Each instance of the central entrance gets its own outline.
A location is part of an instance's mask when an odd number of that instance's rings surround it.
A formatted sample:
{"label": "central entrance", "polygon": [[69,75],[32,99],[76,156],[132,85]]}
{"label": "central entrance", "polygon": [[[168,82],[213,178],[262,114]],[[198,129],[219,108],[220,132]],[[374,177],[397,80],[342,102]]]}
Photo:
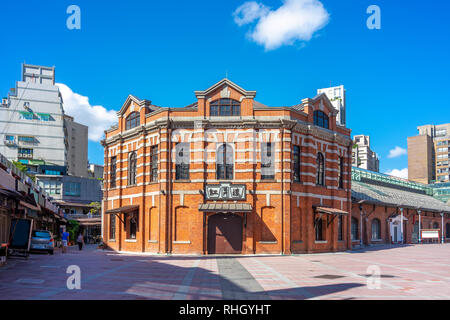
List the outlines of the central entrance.
{"label": "central entrance", "polygon": [[243,225],[243,220],[240,215],[229,213],[218,213],[210,216],[208,219],[208,234],[207,249],[209,254],[238,254],[242,253]]}

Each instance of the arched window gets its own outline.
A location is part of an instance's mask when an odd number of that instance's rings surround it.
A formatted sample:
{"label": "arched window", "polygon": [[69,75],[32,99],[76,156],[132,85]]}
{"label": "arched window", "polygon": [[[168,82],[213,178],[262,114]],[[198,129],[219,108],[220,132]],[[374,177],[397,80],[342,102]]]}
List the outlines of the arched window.
{"label": "arched window", "polygon": [[351,220],[351,239],[354,240],[358,240],[358,220],[356,218],[352,217]]}
{"label": "arched window", "polygon": [[210,115],[213,116],[240,116],[241,114],[241,105],[238,101],[226,98],[227,99],[221,99],[211,102],[210,107]]}
{"label": "arched window", "polygon": [[319,110],[315,110],[317,111],[314,111],[314,125],[328,129],[329,129],[329,117],[323,112]]}
{"label": "arched window", "polygon": [[132,112],[126,119],[126,130],[129,130],[136,127],[140,125],[140,114],[137,112]]}
{"label": "arched window", "polygon": [[446,226],[446,238],[450,238],[450,223],[447,223]]}
{"label": "arched window", "polygon": [[232,147],[228,144],[223,144],[219,146],[217,151],[216,158],[217,180],[233,180],[233,174],[234,160],[233,151]]}
{"label": "arched window", "polygon": [[372,220],[372,225],[371,230],[372,236],[372,240],[380,240],[381,238],[381,225],[380,220],[375,218],[375,219]]}
{"label": "arched window", "polygon": [[319,185],[324,186],[325,184],[325,173],[324,162],[324,158],[323,154],[319,152],[317,156],[316,165],[317,163],[317,169],[316,184]]}
{"label": "arched window", "polygon": [[136,177],[137,159],[136,152],[132,152],[129,156],[128,173],[128,185],[135,185],[136,183]]}

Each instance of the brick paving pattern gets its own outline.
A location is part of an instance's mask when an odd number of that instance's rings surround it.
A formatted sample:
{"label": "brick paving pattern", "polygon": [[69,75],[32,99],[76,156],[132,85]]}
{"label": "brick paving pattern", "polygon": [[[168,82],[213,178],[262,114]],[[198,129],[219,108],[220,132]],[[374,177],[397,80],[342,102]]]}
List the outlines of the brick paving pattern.
{"label": "brick paving pattern", "polygon": [[[49,299],[87,299],[91,300],[102,299],[120,300],[127,299],[199,300],[218,299],[296,299],[417,299],[450,300],[450,244],[429,244],[425,245],[387,246],[349,252],[307,255],[275,256],[165,256],[118,253],[99,250],[91,245],[81,252],[71,247],[66,255],[57,251],[53,256],[42,254],[32,254],[29,259],[11,258],[6,265],[0,268],[0,299]],[[69,265],[78,265],[81,270],[81,290],[69,290],[65,284],[69,276],[66,272]],[[380,269],[380,288],[369,288],[366,283],[373,283],[371,265]]]}

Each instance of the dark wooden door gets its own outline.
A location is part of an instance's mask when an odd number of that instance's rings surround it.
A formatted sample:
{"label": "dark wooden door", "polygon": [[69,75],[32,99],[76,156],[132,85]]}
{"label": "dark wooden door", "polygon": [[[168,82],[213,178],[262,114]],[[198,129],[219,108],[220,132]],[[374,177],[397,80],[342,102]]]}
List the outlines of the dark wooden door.
{"label": "dark wooden door", "polygon": [[234,214],[228,214],[218,213],[220,214],[215,214],[209,217],[208,222],[208,254],[238,254],[242,252],[242,217]]}

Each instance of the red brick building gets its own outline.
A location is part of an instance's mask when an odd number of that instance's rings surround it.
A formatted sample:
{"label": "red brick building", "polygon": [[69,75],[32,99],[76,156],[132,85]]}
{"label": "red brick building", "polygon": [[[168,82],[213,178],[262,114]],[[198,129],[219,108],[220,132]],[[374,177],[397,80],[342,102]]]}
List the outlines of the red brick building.
{"label": "red brick building", "polygon": [[351,154],[352,142],[349,129],[336,124],[336,111],[324,94],[302,100],[298,105],[286,107],[270,107],[255,101],[256,92],[245,90],[225,78],[205,91],[195,91],[197,102],[182,108],[163,108],[130,95],[118,113],[120,123],[107,131],[103,144],[105,152],[105,185],[103,207],[103,240],[112,250],[138,252],[206,254],[223,253],[296,253],[339,251],[351,249]]}
{"label": "red brick building", "polygon": [[[427,185],[357,168],[352,168],[352,208],[351,229],[352,243],[354,247],[387,244],[406,244],[430,242],[450,242],[450,207],[432,196],[432,190]],[[429,237],[432,232],[438,238],[423,238],[423,232]]]}

